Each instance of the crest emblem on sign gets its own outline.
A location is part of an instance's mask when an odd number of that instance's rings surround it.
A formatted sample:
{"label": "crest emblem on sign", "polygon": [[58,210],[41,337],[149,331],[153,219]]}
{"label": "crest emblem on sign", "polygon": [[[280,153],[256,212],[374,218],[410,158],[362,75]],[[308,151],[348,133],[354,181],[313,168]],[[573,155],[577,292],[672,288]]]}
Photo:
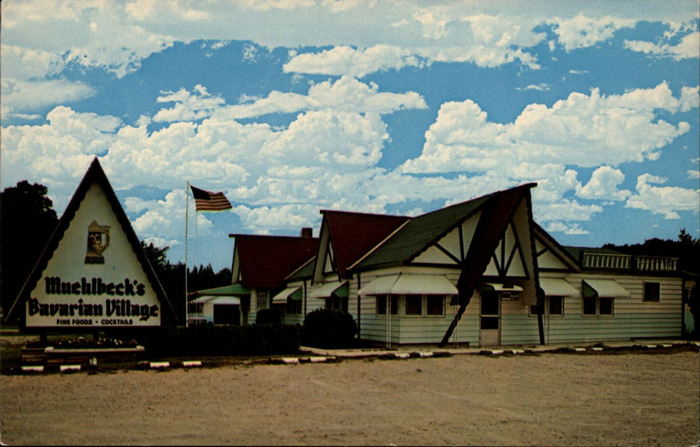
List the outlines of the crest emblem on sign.
{"label": "crest emblem on sign", "polygon": [[87,244],[87,249],[85,257],[85,264],[104,264],[104,258],[103,253],[108,248],[110,240],[109,231],[110,227],[99,225],[94,219],[88,227]]}

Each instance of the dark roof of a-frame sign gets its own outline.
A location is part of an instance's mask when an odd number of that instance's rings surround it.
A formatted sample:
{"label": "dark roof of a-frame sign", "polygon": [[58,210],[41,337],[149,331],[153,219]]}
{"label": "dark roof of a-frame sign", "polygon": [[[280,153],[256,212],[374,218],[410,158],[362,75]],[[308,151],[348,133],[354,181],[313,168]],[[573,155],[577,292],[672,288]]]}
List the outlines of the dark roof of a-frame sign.
{"label": "dark roof of a-frame sign", "polygon": [[110,205],[126,235],[128,240],[142,267],[153,287],[159,301],[167,309],[168,317],[177,322],[175,311],[167,296],[148,259],[140,246],[140,242],[109,181],[96,156],[71,199],[67,207],[29,276],[20,290],[5,318],[6,321],[14,321],[21,306],[17,306],[26,300],[30,292],[34,287],[48,264],[80,206],[88,190],[93,183],[97,183],[101,186]]}

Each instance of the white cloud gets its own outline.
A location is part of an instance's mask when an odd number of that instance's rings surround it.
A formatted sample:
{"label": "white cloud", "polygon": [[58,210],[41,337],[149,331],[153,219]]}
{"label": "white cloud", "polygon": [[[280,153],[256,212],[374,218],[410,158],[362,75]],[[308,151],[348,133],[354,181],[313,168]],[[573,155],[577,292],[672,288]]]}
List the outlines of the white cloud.
{"label": "white cloud", "polygon": [[206,88],[198,84],[194,88],[192,93],[182,88],[176,92],[161,92],[164,96],[157,97],[157,102],[162,103],[174,102],[176,104],[172,108],[159,110],[153,118],[153,121],[160,122],[186,121],[199,120],[208,117],[218,108],[222,106],[225,102],[222,98],[209,94]]}
{"label": "white cloud", "polygon": [[700,179],[700,170],[689,170],[687,172],[689,180],[690,179]]}
{"label": "white cloud", "polygon": [[605,165],[615,166],[625,162],[651,160],[659,158],[658,150],[689,130],[690,126],[684,121],[675,126],[656,117],[653,111],[660,109],[675,112],[682,107],[678,99],[674,98],[667,85],[663,83],[652,89],[637,89],[621,95],[602,96],[596,88],[589,94],[573,93],[549,107],[539,104],[529,104],[512,123],[502,124],[488,121],[486,113],[472,100],[442,103],[436,120],[426,133],[426,141],[421,155],[404,163],[401,167],[402,172],[444,172],[463,171],[480,172],[512,170],[522,163],[543,164],[560,164],[590,167]]}
{"label": "white cloud", "polygon": [[476,45],[441,47],[404,47],[385,45],[377,45],[364,49],[359,49],[346,46],[339,46],[316,53],[305,53],[296,55],[283,67],[285,72],[315,74],[362,76],[378,71],[397,70],[407,67],[423,67],[435,62],[470,62],[482,67],[495,67],[517,61],[533,69],[540,68],[534,56],[519,49],[514,49],[508,46],[496,46]]}
{"label": "white cloud", "polygon": [[633,27],[636,21],[632,20],[616,18],[611,16],[597,17],[591,17],[583,14],[579,14],[571,19],[556,19],[549,22],[555,26],[553,28],[558,37],[558,41],[562,44],[565,50],[569,51],[582,48],[590,47],[607,40],[613,37],[614,33],[620,29]]}
{"label": "white cloud", "polygon": [[62,80],[22,81],[9,78],[2,80],[1,92],[3,105],[3,117],[17,116],[23,112],[36,110],[49,106],[68,103],[91,97],[96,93],[95,89],[81,82],[74,82]]}
{"label": "white cloud", "polygon": [[313,85],[309,88],[308,95],[273,91],[265,98],[257,99],[250,103],[228,106],[217,112],[217,117],[221,119],[237,119],[254,117],[271,113],[291,113],[307,110],[330,110],[345,111],[357,113],[375,113],[384,114],[405,109],[423,109],[428,108],[423,98],[415,92],[395,93],[379,92],[379,86],[373,83],[365,84],[347,75],[333,82],[327,81]]}
{"label": "white cloud", "polygon": [[659,57],[669,57],[677,60],[700,57],[700,32],[696,32],[685,35],[675,46],[667,43],[656,43],[645,41],[625,41],[625,48],[635,51]]}
{"label": "white cloud", "polygon": [[548,232],[562,232],[567,235],[583,235],[590,234],[590,232],[580,227],[580,225],[576,223],[572,224],[557,221],[553,221],[548,224],[545,228]]}
{"label": "white cloud", "polygon": [[562,199],[558,201],[550,203],[538,203],[534,210],[534,216],[536,221],[589,221],[594,215],[603,211],[602,207],[594,204],[590,205],[585,205],[580,203],[575,200],[567,199]]}
{"label": "white cloud", "polygon": [[[535,69],[538,63],[527,50],[545,39],[545,34],[534,30],[544,24],[552,24],[559,41],[567,50],[594,45],[611,38],[616,30],[633,25],[637,20],[651,20],[672,23],[686,23],[697,18],[697,7],[689,7],[690,1],[669,7],[652,2],[632,8],[620,8],[613,2],[596,5],[596,12],[581,13],[582,7],[576,3],[540,1],[427,3],[423,1],[384,2],[371,0],[297,0],[178,2],[167,0],[134,0],[123,2],[104,0],[66,0],[61,2],[31,1],[2,3],[3,44],[29,49],[37,54],[47,53],[49,58],[104,69],[120,77],[137,70],[143,59],[175,44],[200,39],[220,41],[245,40],[269,47],[339,46],[361,49],[341,57],[346,65],[342,70],[332,63],[323,66],[303,64],[297,69],[328,73],[349,74],[357,76],[379,69],[390,69],[413,64],[420,58],[432,61],[467,61],[490,67],[516,61]],[[679,54],[693,51],[695,36],[689,35],[672,50]],[[357,70],[346,63],[352,60],[359,64]],[[55,66],[44,65],[47,75]]]}
{"label": "white cloud", "polygon": [[64,67],[64,61],[60,55],[38,49],[25,48],[18,46],[1,44],[0,47],[0,72],[3,79],[27,80],[36,79],[41,79],[47,76],[58,74]]}
{"label": "white cloud", "polygon": [[647,210],[655,214],[663,215],[667,219],[680,219],[679,211],[693,211],[697,213],[700,200],[700,191],[678,187],[664,186],[654,186],[654,184],[664,184],[667,179],[649,174],[642,174],[637,178],[636,193],[629,198],[626,203],[626,207]]}
{"label": "white cloud", "polygon": [[594,171],[588,183],[584,186],[577,186],[576,192],[579,197],[587,199],[605,199],[619,201],[624,200],[632,194],[627,190],[619,190],[618,186],[623,182],[625,177],[622,171],[608,166],[602,166]]}
{"label": "white cloud", "polygon": [[[146,201],[138,198],[129,197],[125,199],[126,208],[130,212],[146,211],[132,222],[134,230],[140,238],[162,245],[173,246],[175,241],[181,238],[185,231],[185,220],[187,199],[184,187],[169,192],[163,200]],[[195,224],[194,220],[196,217],[197,233],[203,236],[209,234],[213,226],[212,222],[202,213],[194,213],[190,212],[191,225]]]}
{"label": "white cloud", "polygon": [[696,86],[697,87],[682,87],[681,91],[680,106],[680,110],[684,112],[700,107],[700,87]]}
{"label": "white cloud", "polygon": [[537,84],[531,84],[525,87],[516,87],[516,90],[521,91],[533,90],[540,91],[549,91],[550,89],[549,85],[545,83],[541,83]]}

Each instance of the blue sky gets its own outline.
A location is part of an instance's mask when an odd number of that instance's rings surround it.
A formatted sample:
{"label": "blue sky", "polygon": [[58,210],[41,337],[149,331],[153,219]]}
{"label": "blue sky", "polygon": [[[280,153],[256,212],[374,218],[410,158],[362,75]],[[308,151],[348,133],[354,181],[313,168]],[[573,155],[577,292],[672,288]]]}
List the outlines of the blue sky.
{"label": "blue sky", "polygon": [[681,227],[699,237],[699,14],[697,1],[497,2],[455,2],[343,0],[157,1],[2,1],[1,57],[2,97],[2,188],[24,179],[46,184],[60,214],[94,156],[99,157],[139,237],[170,248],[171,261],[183,260],[187,180],[199,188],[224,192],[235,207],[228,212],[190,214],[190,263],[229,267],[233,243],[228,233],[297,234],[302,226],[320,227],[320,209],[415,215],[522,183],[538,182],[533,194],[534,218],[562,244],[583,246],[640,242],[653,237],[675,239]]}

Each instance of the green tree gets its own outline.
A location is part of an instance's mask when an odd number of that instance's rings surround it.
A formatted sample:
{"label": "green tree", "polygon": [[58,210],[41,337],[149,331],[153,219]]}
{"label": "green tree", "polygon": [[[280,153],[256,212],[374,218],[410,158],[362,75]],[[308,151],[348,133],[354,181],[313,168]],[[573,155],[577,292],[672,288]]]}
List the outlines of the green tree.
{"label": "green tree", "polygon": [[0,290],[1,298],[0,302],[4,311],[8,310],[27,278],[57,225],[58,219],[51,200],[47,195],[47,187],[40,184],[31,184],[27,181],[20,181],[16,186],[6,188],[0,195],[0,243],[2,248],[1,253]]}

